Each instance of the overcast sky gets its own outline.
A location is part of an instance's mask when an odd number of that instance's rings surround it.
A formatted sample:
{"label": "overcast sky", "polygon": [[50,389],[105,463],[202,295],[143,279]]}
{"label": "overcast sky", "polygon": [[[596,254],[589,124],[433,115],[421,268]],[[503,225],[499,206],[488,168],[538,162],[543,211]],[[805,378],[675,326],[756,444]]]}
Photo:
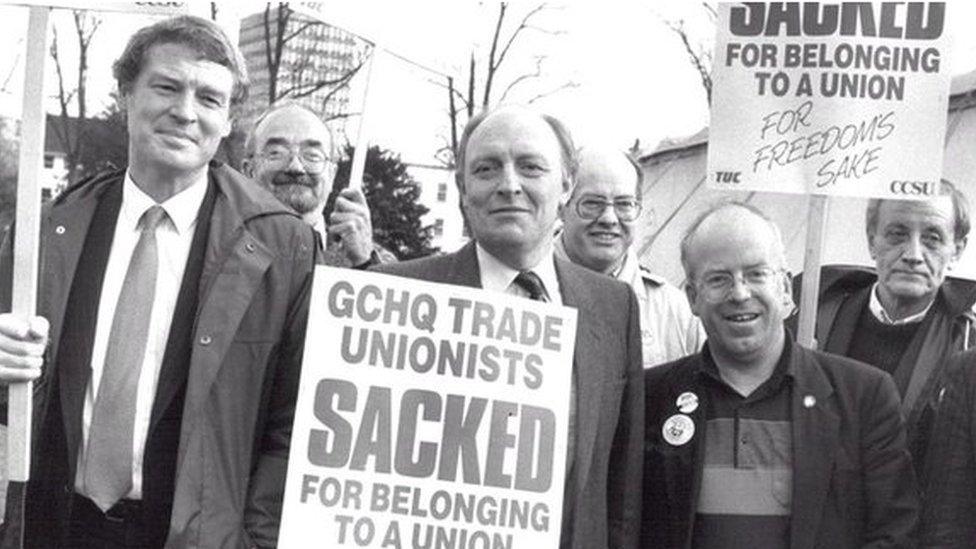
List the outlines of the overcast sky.
{"label": "overcast sky", "polygon": [[[579,85],[539,100],[536,105],[566,120],[581,141],[596,139],[628,148],[637,137],[646,150],[662,139],[691,135],[707,124],[708,112],[699,77],[691,67],[679,39],[661,21],[683,19],[693,40],[711,46],[714,31],[701,4],[690,0],[577,0],[539,14],[534,20],[537,26],[560,34],[527,31],[512,48],[502,84],[533,67],[535,56],[545,56],[544,76],[515,89],[510,98],[523,101],[571,81]],[[336,22],[379,41],[394,51],[448,73],[460,69],[472,47],[486,48],[497,12],[497,3],[466,0],[358,0],[321,4],[336,9]],[[394,59],[375,69],[371,97],[371,126],[375,141],[404,155],[410,162],[429,163],[446,136],[446,92],[430,81],[444,78]],[[90,62],[90,112],[99,112],[109,103],[108,94],[114,87],[109,68],[131,33],[151,20],[144,16],[102,12],[103,23],[92,46]],[[27,8],[0,2],[0,96],[0,115],[19,113]],[[976,69],[976,7],[972,1],[957,0],[950,3],[947,19],[952,48],[948,59],[954,74]],[[229,20],[259,9],[263,4],[221,4],[222,16]],[[68,10],[56,10],[52,19],[65,41],[73,30]],[[514,23],[537,2],[512,1],[509,20]],[[53,91],[54,77],[49,75],[46,86]]]}

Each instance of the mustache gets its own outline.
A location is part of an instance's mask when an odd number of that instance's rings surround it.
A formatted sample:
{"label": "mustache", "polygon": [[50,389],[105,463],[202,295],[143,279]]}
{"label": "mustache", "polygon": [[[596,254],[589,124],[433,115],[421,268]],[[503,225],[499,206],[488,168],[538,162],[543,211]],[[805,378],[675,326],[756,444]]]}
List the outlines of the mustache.
{"label": "mustache", "polygon": [[282,186],[297,185],[315,189],[318,185],[318,180],[315,176],[305,173],[296,173],[278,172],[272,179],[272,184],[276,186]]}

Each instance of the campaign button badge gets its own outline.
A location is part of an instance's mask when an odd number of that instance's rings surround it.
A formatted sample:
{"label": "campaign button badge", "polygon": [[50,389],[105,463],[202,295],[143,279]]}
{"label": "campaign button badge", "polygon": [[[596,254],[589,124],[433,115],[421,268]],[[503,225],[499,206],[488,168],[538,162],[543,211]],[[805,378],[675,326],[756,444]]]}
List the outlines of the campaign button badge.
{"label": "campaign button badge", "polygon": [[682,414],[675,414],[666,420],[662,428],[662,433],[666,442],[674,446],[680,446],[685,444],[692,439],[695,431],[695,426],[693,421],[689,416]]}
{"label": "campaign button badge", "polygon": [[677,399],[676,404],[680,412],[685,414],[689,414],[693,412],[698,408],[699,402],[698,396],[692,392],[683,392]]}
{"label": "campaign button badge", "polygon": [[816,403],[816,398],[812,395],[806,395],[803,399],[803,406],[806,408],[812,408]]}

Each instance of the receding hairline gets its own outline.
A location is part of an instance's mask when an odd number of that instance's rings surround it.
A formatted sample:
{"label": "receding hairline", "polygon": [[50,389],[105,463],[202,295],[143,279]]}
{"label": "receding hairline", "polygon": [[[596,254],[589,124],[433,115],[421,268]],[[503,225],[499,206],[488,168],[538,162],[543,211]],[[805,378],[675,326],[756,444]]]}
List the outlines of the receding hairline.
{"label": "receding hairline", "polygon": [[324,148],[331,153],[336,153],[336,145],[334,135],[328,125],[311,109],[306,106],[299,103],[289,102],[277,103],[264,110],[252,123],[245,142],[245,152],[248,157],[253,156],[256,152],[257,140],[257,136],[262,127],[270,120],[287,110],[294,110],[300,112],[304,112],[318,122],[327,141]]}
{"label": "receding hairline", "polygon": [[779,267],[786,267],[785,250],[780,229],[772,219],[761,210],[753,205],[743,202],[732,201],[720,203],[709,208],[696,217],[685,233],[680,243],[680,258],[687,280],[695,278],[689,263],[690,251],[699,234],[701,227],[712,218],[721,213],[728,210],[738,210],[752,216],[766,226],[772,239],[774,258],[780,263]]}
{"label": "receding hairline", "polygon": [[626,167],[623,171],[627,173],[627,177],[634,184],[634,196],[638,199],[642,198],[641,188],[643,181],[642,172],[636,161],[624,150],[608,147],[595,146],[591,144],[583,144],[578,150],[579,168],[577,174],[577,183],[573,191],[573,199],[578,195],[580,185],[583,181],[583,177],[588,165],[592,167],[593,163],[586,160],[598,159],[599,164],[608,165],[612,163],[618,163],[618,167]]}

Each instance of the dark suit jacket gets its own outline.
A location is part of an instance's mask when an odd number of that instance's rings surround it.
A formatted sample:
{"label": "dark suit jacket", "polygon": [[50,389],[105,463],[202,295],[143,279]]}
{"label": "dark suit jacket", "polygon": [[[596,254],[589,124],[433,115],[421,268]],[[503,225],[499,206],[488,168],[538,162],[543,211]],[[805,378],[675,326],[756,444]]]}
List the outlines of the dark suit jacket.
{"label": "dark suit jacket", "polygon": [[[273,546],[276,541],[301,360],[315,253],[311,228],[268,193],[224,165],[211,164],[210,183],[216,190],[197,287],[199,292],[189,331],[190,352],[181,377],[167,375],[167,353],[154,400],[144,464],[144,498],[152,496],[152,450],[159,433],[163,413],[178,394],[182,401],[182,419],[173,438],[179,447],[169,474],[174,475],[171,516],[146,516],[148,521],[161,521],[167,548]],[[31,478],[27,487],[25,518],[29,546],[57,547],[67,522],[81,437],[83,401],[91,370],[83,363],[62,370],[59,355],[86,351],[75,342],[61,341],[71,292],[77,287],[88,287],[101,281],[75,279],[87,233],[97,229],[91,221],[103,196],[122,183],[122,171],[82,183],[64,193],[43,213],[43,248],[38,313],[50,321],[50,343],[43,373],[35,388]],[[6,246],[0,256],[0,276],[9,277],[10,251]]]}
{"label": "dark suit jacket", "polygon": [[[799,549],[833,549],[914,547],[918,508],[915,479],[905,439],[897,392],[887,373],[846,358],[809,350],[793,344],[790,357],[795,372],[792,396],[793,476],[791,523],[791,547]],[[644,372],[647,409],[645,439],[646,445],[643,496],[642,547],[672,549],[690,547],[703,464],[707,406],[700,378],[701,352]],[[674,447],[663,440],[662,428],[666,419],[679,412],[675,400],[687,390],[696,393],[702,402],[690,415],[697,427],[690,443]],[[803,405],[804,398],[814,397],[813,407]]]}
{"label": "dark suit jacket", "polygon": [[933,431],[928,464],[929,489],[925,495],[921,540],[924,548],[967,549],[976,547],[976,349],[953,356],[946,368],[948,372],[946,388]]}
{"label": "dark suit jacket", "polygon": [[[643,389],[641,383],[641,343],[636,298],[626,285],[556,258],[556,268],[563,304],[578,309],[578,321],[573,364],[577,382],[577,407],[574,477],[566,480],[568,489],[564,501],[564,513],[570,513],[571,527],[563,533],[562,546],[576,549],[625,548],[637,547],[640,496],[637,488],[640,484],[643,416]],[[469,243],[456,253],[379,266],[373,270],[419,279],[470,287],[481,288],[480,273],[474,243]]]}
{"label": "dark suit jacket", "polygon": [[[948,276],[940,288],[932,306],[902,357],[893,375],[901,398],[901,411],[906,420],[907,440],[919,477],[920,488],[925,491],[928,481],[924,465],[939,399],[947,386],[945,377],[948,358],[976,343],[975,317],[972,310],[976,301],[976,282]],[[877,279],[874,269],[854,266],[832,265],[822,267],[816,327],[817,349],[831,353],[844,354],[849,348],[859,316],[868,305],[871,287]],[[799,304],[800,277],[794,283],[795,296]],[[788,322],[798,322],[798,315],[794,315]]]}

